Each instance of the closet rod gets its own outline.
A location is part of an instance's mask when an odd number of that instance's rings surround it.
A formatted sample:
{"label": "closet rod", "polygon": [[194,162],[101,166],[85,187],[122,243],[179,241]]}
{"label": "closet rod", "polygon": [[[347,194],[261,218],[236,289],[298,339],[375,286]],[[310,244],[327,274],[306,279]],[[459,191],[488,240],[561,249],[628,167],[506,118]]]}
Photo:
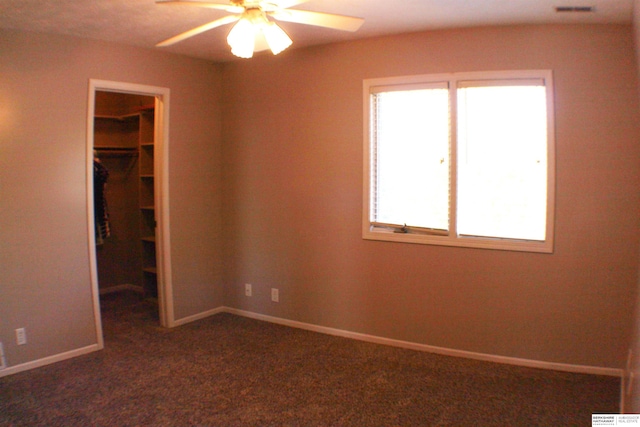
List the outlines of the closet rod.
{"label": "closet rod", "polygon": [[94,147],[95,152],[100,152],[104,156],[111,157],[111,156],[134,157],[138,156],[138,147],[114,147],[102,146],[100,147]]}
{"label": "closet rod", "polygon": [[136,151],[139,149],[136,147],[125,147],[105,146],[95,146],[94,149],[98,151],[124,151],[131,152]]}

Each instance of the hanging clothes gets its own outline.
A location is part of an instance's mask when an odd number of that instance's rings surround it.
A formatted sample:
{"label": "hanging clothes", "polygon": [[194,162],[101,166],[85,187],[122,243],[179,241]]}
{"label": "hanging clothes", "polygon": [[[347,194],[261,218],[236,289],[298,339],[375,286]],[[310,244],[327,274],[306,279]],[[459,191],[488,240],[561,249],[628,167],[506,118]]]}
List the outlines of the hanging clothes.
{"label": "hanging clothes", "polygon": [[110,229],[109,216],[105,191],[106,189],[106,185],[109,175],[108,171],[96,156],[94,159],[93,165],[94,173],[94,210],[95,224],[96,244],[103,244],[105,239],[110,236]]}

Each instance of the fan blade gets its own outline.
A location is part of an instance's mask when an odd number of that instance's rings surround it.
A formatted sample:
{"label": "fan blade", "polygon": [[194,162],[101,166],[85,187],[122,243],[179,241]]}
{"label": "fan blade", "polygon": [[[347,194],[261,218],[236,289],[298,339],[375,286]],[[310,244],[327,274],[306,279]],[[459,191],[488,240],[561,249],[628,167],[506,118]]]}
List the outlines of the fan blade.
{"label": "fan blade", "polygon": [[365,19],[353,17],[317,12],[289,9],[282,9],[268,14],[276,19],[287,22],[311,25],[346,31],[357,31],[363,23]]}
{"label": "fan blade", "polygon": [[171,45],[204,32],[220,26],[228,24],[239,20],[241,15],[230,15],[208,23],[185,32],[177,35],[157,44],[156,47],[162,47]]}
{"label": "fan blade", "polygon": [[273,1],[266,0],[261,2],[261,7],[266,11],[282,9],[286,9],[292,7],[308,2],[310,0],[281,0],[273,2]]}
{"label": "fan blade", "polygon": [[202,7],[226,11],[230,13],[241,13],[245,10],[242,6],[238,6],[230,4],[222,4],[210,2],[206,2],[193,0],[156,0],[156,4],[180,5]]}

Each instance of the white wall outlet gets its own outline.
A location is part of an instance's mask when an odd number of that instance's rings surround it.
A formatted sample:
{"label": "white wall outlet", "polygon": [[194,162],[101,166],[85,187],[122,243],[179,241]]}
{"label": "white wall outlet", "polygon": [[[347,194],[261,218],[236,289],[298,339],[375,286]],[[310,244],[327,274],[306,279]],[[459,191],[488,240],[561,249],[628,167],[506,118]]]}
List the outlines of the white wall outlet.
{"label": "white wall outlet", "polygon": [[250,284],[245,284],[245,296],[250,297],[252,296],[252,285]]}
{"label": "white wall outlet", "polygon": [[27,339],[26,332],[25,328],[19,328],[15,330],[16,338],[17,345],[22,345],[27,344]]}
{"label": "white wall outlet", "polygon": [[0,342],[0,370],[5,369],[7,366],[6,360],[3,347],[2,342]]}
{"label": "white wall outlet", "polygon": [[279,290],[276,288],[272,288],[271,291],[271,300],[274,302],[279,302]]}

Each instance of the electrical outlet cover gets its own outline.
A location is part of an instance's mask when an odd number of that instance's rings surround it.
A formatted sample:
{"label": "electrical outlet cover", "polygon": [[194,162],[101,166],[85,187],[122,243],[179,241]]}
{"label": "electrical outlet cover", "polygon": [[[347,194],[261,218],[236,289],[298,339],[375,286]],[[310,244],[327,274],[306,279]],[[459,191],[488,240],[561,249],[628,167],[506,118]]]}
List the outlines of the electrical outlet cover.
{"label": "electrical outlet cover", "polygon": [[27,343],[26,331],[25,328],[19,328],[15,330],[16,336],[16,341],[18,345],[23,345]]}
{"label": "electrical outlet cover", "polygon": [[0,370],[6,369],[7,365],[5,356],[2,342],[0,342]]}

